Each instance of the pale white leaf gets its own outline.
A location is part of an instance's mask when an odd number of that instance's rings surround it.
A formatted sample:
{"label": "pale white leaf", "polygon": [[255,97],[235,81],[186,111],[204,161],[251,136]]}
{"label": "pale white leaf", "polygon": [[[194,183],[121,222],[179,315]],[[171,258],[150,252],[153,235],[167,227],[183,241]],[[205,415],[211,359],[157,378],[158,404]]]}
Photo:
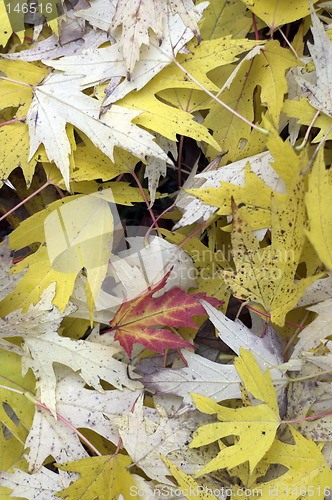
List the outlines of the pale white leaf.
{"label": "pale white leaf", "polygon": [[18,281],[20,280],[24,273],[10,274],[9,273],[11,267],[12,261],[10,250],[8,243],[8,239],[6,239],[0,248],[0,301],[2,300],[13,291]]}
{"label": "pale white leaf", "polygon": [[26,338],[22,345],[25,355],[22,360],[22,370],[24,374],[31,367],[37,379],[37,386],[40,390],[42,402],[55,414],[56,400],[55,396],[56,382],[53,363],[59,363],[69,367],[74,371],[79,371],[80,375],[85,382],[99,391],[103,392],[100,382],[101,378],[120,390],[124,386],[134,390],[142,386],[140,382],[128,379],[127,366],[113,357],[123,350],[117,342],[112,345],[105,345],[85,340],[76,341],[69,338],[61,337],[52,331],[36,337]]}
{"label": "pale white leaf", "polygon": [[[311,5],[311,16],[312,22],[311,29],[314,41],[313,44],[308,43],[311,56],[316,68],[316,72],[302,77],[297,77],[302,89],[302,94],[308,97],[311,105],[329,116],[332,116],[332,89],[331,85],[332,77],[332,67],[331,63],[332,57],[332,42],[325,31],[323,26]],[[316,76],[315,81],[312,80]]]}
{"label": "pale white leaf", "polygon": [[321,340],[331,335],[332,319],[331,311],[332,305],[332,298],[328,299],[306,309],[317,313],[318,315],[310,324],[303,329],[299,335],[299,339],[293,350],[292,358],[300,357],[302,353],[316,348],[321,342]]}
{"label": "pale white leaf", "polygon": [[134,462],[139,467],[151,478],[167,484],[173,484],[168,479],[169,472],[161,458],[160,454],[165,456],[172,451],[186,447],[191,438],[192,431],[204,422],[204,417],[200,412],[196,411],[191,414],[178,417],[169,418],[160,406],[157,410],[143,407],[143,399],[141,396],[136,403],[133,412],[111,420],[117,427],[124,446]]}
{"label": "pale white leaf", "polygon": [[[163,21],[164,38],[161,44],[156,36],[152,34],[149,46],[142,47],[139,60],[136,64],[129,80],[125,79],[113,88],[113,78],[126,77],[127,70],[125,59],[118,43],[102,48],[83,51],[80,55],[64,57],[57,61],[44,60],[45,64],[59,70],[64,71],[66,75],[82,76],[81,84],[83,89],[98,84],[102,81],[111,80],[111,87],[106,90],[106,98],[103,104],[106,106],[119,100],[133,90],[139,90],[143,87],[157,74],[165,67],[172,62],[173,58],[178,52],[193,36],[191,30],[186,27],[180,17],[170,13]],[[205,6],[201,3],[197,8],[201,16]]]}
{"label": "pale white leaf", "polygon": [[[149,30],[153,31],[157,40],[162,41],[165,35],[165,27],[163,30],[163,21],[170,19],[171,12],[179,17],[183,23],[192,33],[191,38],[194,34],[199,35],[199,32],[197,23],[200,17],[199,12],[199,7],[196,8],[192,0],[142,0],[139,2],[129,2],[126,0],[118,0],[115,13],[110,28],[111,33],[117,26],[122,25],[122,30],[120,42],[121,48],[126,59],[126,66],[128,74],[131,75],[136,63],[140,58],[140,50],[142,45],[148,46],[151,42],[151,34],[149,37]],[[205,1],[204,8],[209,4]]]}
{"label": "pale white leaf", "polygon": [[32,475],[14,467],[14,473],[4,472],[0,472],[0,481],[2,487],[10,488],[12,491],[11,496],[23,498],[29,500],[49,500],[56,497],[54,496],[56,492],[60,491],[68,486],[67,480],[63,481],[63,475],[54,473],[45,467],[42,467],[39,471]]}
{"label": "pale white leaf", "polygon": [[[272,379],[276,379],[276,385],[280,387],[286,384],[282,381],[283,373],[280,365],[283,361],[280,350],[280,346],[276,347],[274,339],[266,335],[262,338],[257,336],[239,320],[233,321],[225,316],[221,311],[219,311],[206,301],[199,299],[199,301],[203,306],[209,316],[210,321],[212,322],[220,339],[228,345],[239,356],[241,347],[253,353],[257,362],[262,370],[270,369]],[[277,366],[280,368],[275,368]]]}
{"label": "pale white leaf", "polygon": [[[237,398],[241,398],[241,393],[239,384],[241,380],[235,368],[232,364],[228,365],[214,362],[187,350],[182,350],[182,354],[188,364],[189,365],[181,368],[163,368],[157,367],[150,373],[144,375],[142,381],[147,389],[152,392],[156,392],[163,395],[172,394],[183,397],[183,405],[189,405],[188,409],[195,406],[189,393],[194,393],[208,397],[217,402],[228,399]],[[144,374],[151,363],[150,357],[142,361],[138,366],[139,373]]]}
{"label": "pale white leaf", "polygon": [[113,150],[115,145],[124,148],[143,161],[148,157],[162,158],[169,163],[167,156],[153,140],[152,135],[131,123],[131,121],[142,112],[127,109],[115,105],[100,118],[100,104],[97,100],[82,93],[80,85],[82,78],[55,72],[47,76],[44,81],[35,88],[33,100],[27,115],[30,137],[30,158],[34,155],[40,144],[44,144],[49,160],[55,162],[62,174],[68,189],[69,187],[69,155],[71,151],[69,140],[66,133],[66,123],[70,123],[85,133],[95,145],[113,161]]}
{"label": "pale white leaf", "polygon": [[[56,405],[58,414],[69,421],[76,428],[91,429],[117,445],[120,436],[115,426],[110,422],[110,418],[130,412],[140,392],[127,389],[121,390],[111,390],[100,393],[95,390],[89,390],[84,388],[85,383],[78,374],[63,366],[58,365],[55,369],[56,379]],[[56,419],[50,412],[37,407],[33,422],[25,446],[30,449],[27,459],[30,467],[30,471],[34,472],[39,469],[45,459],[50,455],[59,463],[63,463],[76,460],[88,456],[74,431],[60,419]]]}
{"label": "pale white leaf", "polygon": [[327,272],[328,277],[319,279],[309,285],[306,289],[304,293],[299,301],[295,307],[303,307],[312,304],[324,301],[332,297],[332,272]]}

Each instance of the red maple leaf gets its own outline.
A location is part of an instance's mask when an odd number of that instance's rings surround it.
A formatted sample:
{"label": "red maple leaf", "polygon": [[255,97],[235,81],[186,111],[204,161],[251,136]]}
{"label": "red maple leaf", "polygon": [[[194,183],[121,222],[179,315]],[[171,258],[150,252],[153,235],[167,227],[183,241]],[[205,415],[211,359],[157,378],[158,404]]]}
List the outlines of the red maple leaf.
{"label": "red maple leaf", "polygon": [[165,348],[177,349],[185,347],[194,348],[194,346],[177,335],[164,328],[151,328],[156,326],[189,327],[197,328],[191,316],[207,314],[202,305],[198,302],[198,298],[206,300],[215,307],[221,303],[218,299],[207,297],[205,293],[198,293],[192,296],[179,288],[174,288],[157,298],[151,296],[165,286],[171,270],[157,284],[153,285],[145,292],[133,299],[122,304],[110,322],[111,330],[116,330],[115,336],[130,358],[134,343],[140,343],[149,349],[162,354]]}

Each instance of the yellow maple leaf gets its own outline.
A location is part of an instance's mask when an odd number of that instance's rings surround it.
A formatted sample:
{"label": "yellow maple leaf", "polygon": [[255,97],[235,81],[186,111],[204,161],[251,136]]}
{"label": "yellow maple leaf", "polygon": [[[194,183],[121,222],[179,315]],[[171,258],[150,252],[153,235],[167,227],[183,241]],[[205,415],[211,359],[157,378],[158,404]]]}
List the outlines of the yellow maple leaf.
{"label": "yellow maple leaf", "polygon": [[[246,214],[248,222],[253,230],[269,227],[271,223],[271,216],[270,211],[272,190],[252,171],[248,162],[244,170],[246,185],[240,186],[226,182],[220,182],[221,186],[217,188],[211,187],[207,187],[195,189],[190,189],[184,190],[189,194],[196,196],[206,204],[218,207],[217,215],[229,215],[232,213],[231,202],[232,197],[237,204],[246,204]],[[258,191],[260,195],[258,199],[257,195]]]}
{"label": "yellow maple leaf", "polygon": [[201,35],[203,40],[212,40],[223,36],[232,35],[232,38],[242,38],[246,36],[252,25],[252,20],[245,6],[242,2],[234,1],[230,2],[226,0],[210,0],[208,7],[204,10],[202,20],[198,23]]}
{"label": "yellow maple leaf", "polygon": [[[171,107],[158,99],[156,94],[169,88],[184,89],[199,89],[197,85],[187,77],[184,72],[172,63],[158,74],[158,78],[154,78],[138,92],[135,92],[135,99],[132,92],[118,102],[121,106],[145,112],[135,117],[135,123],[159,133],[172,140],[176,140],[176,134],[185,135],[207,143],[220,152],[218,144],[208,131],[207,127],[193,120],[193,116],[185,110],[181,110]],[[219,91],[218,87],[208,78],[207,73],[217,67],[233,63],[237,60],[236,56],[262,43],[250,40],[232,40],[229,36],[221,39],[204,41],[198,46],[192,43],[188,44],[189,54],[179,54],[177,59],[184,69],[210,91]],[[206,101],[206,94],[202,92],[202,99]],[[105,102],[109,103],[112,94]]]}
{"label": "yellow maple leaf", "polygon": [[85,458],[74,462],[69,462],[64,465],[56,465],[62,470],[76,472],[80,473],[81,477],[68,487],[55,495],[68,500],[89,500],[96,498],[100,500],[112,500],[117,499],[120,494],[126,499],[131,497],[131,486],[134,487],[134,482],[127,468],[132,462],[130,457],[121,454],[110,456],[101,456]]}
{"label": "yellow maple leaf", "polygon": [[233,254],[236,270],[221,272],[224,278],[231,288],[235,296],[242,299],[258,302],[271,314],[271,320],[277,324],[283,327],[286,314],[295,306],[307,286],[320,276],[307,277],[298,283],[294,282],[295,273],[300,259],[305,237],[304,232],[304,223],[305,217],[303,176],[297,174],[289,186],[289,193],[285,195],[273,194],[271,202],[271,227],[272,241],[271,245],[261,248],[257,239],[253,236],[251,228],[247,221],[245,207],[240,209],[233,203],[233,227],[232,234]]}
{"label": "yellow maple leaf", "polygon": [[208,414],[216,414],[221,423],[213,423],[202,426],[195,432],[190,447],[196,447],[206,445],[224,437],[234,435],[240,437],[233,445],[222,449],[217,456],[207,464],[195,477],[202,475],[221,468],[231,468],[248,461],[251,473],[269,449],[274,441],[276,432],[280,422],[278,407],[275,390],[268,369],[263,375],[252,353],[248,352],[241,348],[240,355],[235,362],[235,366],[247,389],[254,397],[263,402],[259,405],[234,409],[221,406],[210,399],[199,395],[192,394],[196,407],[201,411]]}
{"label": "yellow maple leaf", "polygon": [[332,473],[328,461],[319,448],[312,440],[307,439],[291,427],[289,427],[295,444],[287,444],[276,440],[273,446],[268,452],[264,460],[274,464],[278,463],[288,468],[287,472],[276,479],[263,483],[258,483],[252,487],[258,488],[264,499],[276,497],[280,500],[297,500],[298,498],[311,497],[317,500],[323,500],[331,495]]}
{"label": "yellow maple leaf", "polygon": [[[30,146],[30,142],[27,123],[19,122],[14,123],[10,123],[1,129],[1,139],[2,145],[0,153],[0,179],[7,179],[12,171],[17,167],[21,167],[26,181],[30,182],[34,172],[36,163],[35,159],[28,160]],[[2,108],[17,106],[15,118],[25,118],[32,100],[32,87],[29,85],[21,85],[5,79],[0,79],[1,105]],[[40,81],[49,73],[49,69],[45,69],[30,63],[21,61],[0,60],[0,71],[4,73],[10,80],[25,82],[27,79],[31,85],[35,85]]]}
{"label": "yellow maple leaf", "polygon": [[[308,15],[309,13],[309,2],[300,2],[297,0],[242,0],[245,4],[253,13],[259,17],[274,31],[275,28],[284,24],[290,23]],[[314,0],[315,4],[318,0]]]}
{"label": "yellow maple leaf", "polygon": [[325,167],[324,156],[324,151],[322,147],[318,153],[311,172],[309,176],[309,180],[308,191],[305,196],[306,207],[308,214],[309,228],[306,233],[313,246],[321,259],[328,268],[332,270],[332,214],[331,210],[332,190],[332,170]]}
{"label": "yellow maple leaf", "polygon": [[[277,126],[283,102],[283,98],[287,90],[286,72],[290,68],[299,64],[289,50],[281,47],[277,41],[271,40],[265,44],[263,50],[252,58],[245,60],[235,68],[236,75],[229,87],[221,93],[220,100],[251,122],[255,119],[255,115],[262,112],[262,106],[266,107],[274,124]],[[264,147],[264,136],[255,131],[246,123],[236,117],[227,110],[222,108],[218,103],[214,102],[205,120],[204,125],[214,131],[214,137],[224,151],[229,151],[225,161],[236,161],[261,152]],[[260,88],[259,106],[255,106],[255,95],[258,84]],[[206,153],[210,157],[215,157],[217,153],[210,145]],[[250,154],[247,153],[250,147]]]}
{"label": "yellow maple leaf", "polygon": [[188,500],[218,500],[215,496],[209,493],[209,488],[203,486],[198,484],[191,476],[186,474],[174,464],[167,459],[163,455],[162,458],[165,463],[173,476],[177,481],[180,487],[182,492]]}

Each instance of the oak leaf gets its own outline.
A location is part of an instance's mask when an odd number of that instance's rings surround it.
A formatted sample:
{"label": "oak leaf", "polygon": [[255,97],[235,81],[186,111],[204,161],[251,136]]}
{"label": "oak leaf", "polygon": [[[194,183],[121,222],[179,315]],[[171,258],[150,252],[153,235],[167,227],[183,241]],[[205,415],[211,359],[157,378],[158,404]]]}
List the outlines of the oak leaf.
{"label": "oak leaf", "polygon": [[131,356],[132,348],[134,343],[139,343],[152,350],[161,353],[167,348],[171,348],[175,349],[183,347],[194,348],[191,344],[168,330],[160,328],[151,328],[158,325],[162,325],[174,327],[181,327],[186,326],[198,328],[191,318],[195,315],[200,315],[205,313],[204,309],[198,301],[197,298],[204,298],[214,305],[221,303],[217,299],[205,297],[205,293],[201,293],[194,295],[189,295],[179,288],[175,288],[166,292],[163,296],[156,298],[152,297],[157,291],[164,287],[170,272],[168,272],[165,277],[147,291],[134,299],[123,303],[110,322],[111,330],[117,330],[114,339],[118,340],[129,356]]}

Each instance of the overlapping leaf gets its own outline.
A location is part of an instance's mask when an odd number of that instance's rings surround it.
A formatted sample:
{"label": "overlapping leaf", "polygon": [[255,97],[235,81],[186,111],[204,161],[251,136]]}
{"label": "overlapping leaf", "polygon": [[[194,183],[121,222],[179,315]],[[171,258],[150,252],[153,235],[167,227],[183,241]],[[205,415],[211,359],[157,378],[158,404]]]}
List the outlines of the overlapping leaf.
{"label": "overlapping leaf", "polygon": [[197,325],[192,321],[192,316],[197,315],[204,314],[204,309],[198,301],[197,298],[204,298],[215,305],[219,304],[218,299],[208,298],[203,294],[189,295],[179,288],[174,288],[158,298],[151,297],[165,285],[169,272],[165,277],[156,284],[150,287],[148,291],[134,299],[123,303],[110,322],[111,330],[116,331],[114,339],[118,340],[129,356],[131,355],[132,349],[134,343],[139,343],[151,350],[161,353],[167,348],[177,349],[183,347],[193,348],[193,345],[166,329],[162,328],[152,328],[160,325],[178,327],[189,326],[197,329]]}

